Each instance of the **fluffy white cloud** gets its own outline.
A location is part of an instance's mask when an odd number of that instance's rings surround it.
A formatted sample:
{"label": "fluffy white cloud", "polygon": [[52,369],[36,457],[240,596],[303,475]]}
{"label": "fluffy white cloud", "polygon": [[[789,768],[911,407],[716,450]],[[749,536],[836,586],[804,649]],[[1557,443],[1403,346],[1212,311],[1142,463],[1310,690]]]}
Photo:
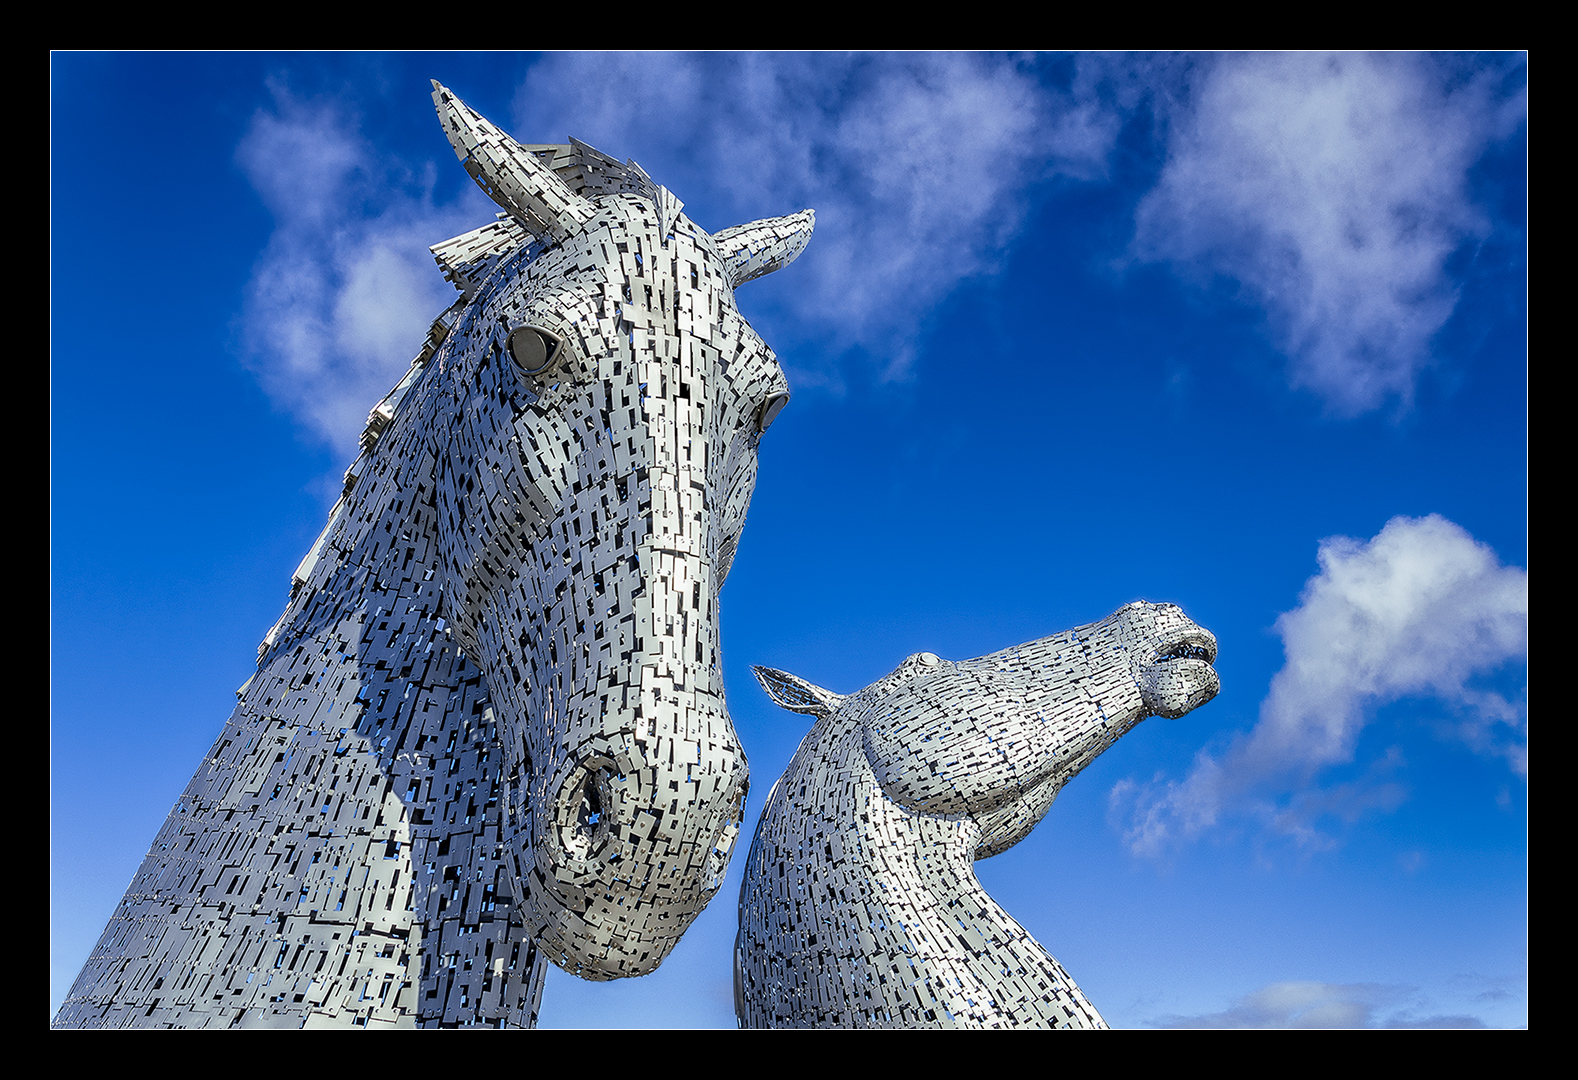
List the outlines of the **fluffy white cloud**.
{"label": "fluffy white cloud", "polygon": [[[1081,82],[1068,94],[1047,89],[1026,60],[965,54],[844,56],[808,54],[693,55],[649,54],[554,54],[531,69],[516,102],[516,132],[545,140],[574,135],[618,157],[633,156],[658,180],[674,188],[703,226],[715,230],[746,220],[814,207],[818,232],[783,303],[802,326],[818,327],[839,350],[864,350],[888,378],[904,375],[926,313],[966,278],[990,271],[1024,219],[1030,181],[1055,174],[1087,178],[1102,174],[1118,131],[1118,115]],[[829,370],[797,373],[797,385],[837,376]]]}
{"label": "fluffy white cloud", "polygon": [[370,407],[395,383],[420,344],[431,321],[455,296],[433,265],[427,246],[488,220],[491,214],[471,198],[450,209],[433,206],[428,187],[380,157],[359,133],[354,120],[332,104],[303,102],[274,86],[275,109],[258,112],[237,151],[237,161],[276,218],[276,228],[252,275],[240,323],[245,360],[275,403],[350,460]]}
{"label": "fluffy white cloud", "polygon": [[1445,267],[1450,255],[1489,227],[1467,192],[1468,171],[1495,136],[1504,135],[1522,114],[1523,99],[1497,100],[1492,69],[1466,78],[1435,58],[1409,54],[1231,54],[1196,73],[1197,85],[1170,120],[1167,163],[1158,183],[1137,208],[1134,254],[1168,262],[1203,283],[1213,275],[1236,280],[1246,298],[1263,306],[1279,344],[1291,359],[1290,381],[1317,394],[1339,415],[1356,415],[1395,399],[1406,407],[1429,360],[1431,340],[1455,309],[1456,293]]}
{"label": "fluffy white cloud", "polygon": [[[710,229],[814,206],[818,231],[793,289],[777,293],[785,317],[769,336],[818,334],[838,351],[859,348],[886,378],[905,374],[927,312],[963,280],[991,270],[1022,222],[1030,180],[1054,174],[1092,178],[1103,172],[1119,121],[1086,84],[1076,94],[1048,91],[1025,60],[960,54],[879,56],[612,54],[550,54],[532,67],[518,93],[510,128],[525,141],[556,141],[571,133],[619,157],[634,156]],[[434,206],[429,183],[376,153],[344,106],[298,99],[276,85],[274,109],[259,111],[237,152],[238,162],[276,218],[276,229],[253,274],[241,323],[246,359],[275,403],[342,452],[352,452],[368,409],[400,374],[431,318],[453,298],[431,264],[426,246],[489,220],[495,208],[473,192],[450,208]],[[794,372],[796,386],[839,381],[836,355],[822,369]]]}
{"label": "fluffy white cloud", "polygon": [[1299,606],[1276,620],[1287,658],[1261,705],[1258,724],[1220,756],[1202,750],[1184,781],[1122,782],[1112,790],[1113,810],[1129,814],[1124,839],[1137,854],[1158,854],[1170,841],[1208,829],[1226,814],[1271,796],[1273,827],[1306,836],[1315,817],[1328,813],[1351,818],[1368,810],[1397,806],[1405,792],[1392,776],[1401,764],[1395,753],[1373,764],[1362,781],[1321,790],[1313,785],[1321,768],[1353,760],[1359,735],[1380,705],[1406,697],[1434,698],[1465,718],[1456,729],[1475,749],[1507,756],[1516,771],[1524,769],[1526,724],[1522,710],[1498,695],[1475,689],[1469,681],[1527,657],[1527,573],[1520,568],[1502,566],[1493,551],[1448,519],[1432,515],[1418,519],[1395,517],[1368,543],[1345,537],[1327,538],[1319,547],[1320,572],[1306,583]]}
{"label": "fluffy white cloud", "polygon": [[1289,981],[1270,984],[1244,997],[1222,1012],[1197,1016],[1170,1016],[1159,1019],[1154,1026],[1174,1028],[1302,1029],[1317,1028],[1481,1028],[1486,1026],[1482,1019],[1471,1015],[1428,1014],[1428,1006],[1413,988],[1374,984],[1336,984],[1307,981]]}
{"label": "fluffy white cloud", "polygon": [[[1133,253],[1197,274],[1227,276],[1266,311],[1292,361],[1291,378],[1347,414],[1408,397],[1455,299],[1444,261],[1485,226],[1465,191],[1467,170],[1522,104],[1497,101],[1480,77],[1447,82],[1433,59],[1402,55],[1077,56],[1061,81],[1032,59],[971,54],[560,54],[548,54],[526,73],[507,126],[528,142],[579,137],[619,157],[634,156],[709,229],[814,206],[818,231],[790,288],[755,287],[771,300],[750,305],[766,336],[784,346],[816,337],[827,361],[792,373],[797,387],[839,382],[847,354],[862,356],[880,377],[904,377],[930,312],[965,280],[994,271],[1024,223],[1035,183],[1053,176],[1100,181],[1125,121],[1148,109],[1167,138],[1168,165],[1138,209]],[[275,91],[275,107],[257,115],[236,156],[278,222],[254,275],[241,325],[248,359],[271,397],[315,434],[349,451],[370,404],[387,388],[449,293],[429,264],[426,246],[488,220],[494,208],[473,190],[449,209],[432,204],[429,180],[376,153],[345,109]]]}

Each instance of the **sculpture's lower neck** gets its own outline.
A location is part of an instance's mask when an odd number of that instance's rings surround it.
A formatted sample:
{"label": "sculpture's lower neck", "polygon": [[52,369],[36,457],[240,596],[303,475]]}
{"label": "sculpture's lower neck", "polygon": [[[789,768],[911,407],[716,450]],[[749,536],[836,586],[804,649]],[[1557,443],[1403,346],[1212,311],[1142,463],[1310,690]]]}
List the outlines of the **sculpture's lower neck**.
{"label": "sculpture's lower neck", "polygon": [[[746,875],[758,893],[741,893],[742,941],[790,944],[787,956],[739,955],[743,1018],[751,1025],[804,1024],[815,1026],[1100,1027],[1105,1023],[1053,957],[981,888],[972,868],[983,828],[969,815],[938,817],[906,810],[884,796],[860,746],[859,728],[834,717],[820,721],[769,802]],[[807,813],[817,769],[830,758],[852,766],[854,790],[842,791],[844,811]]]}

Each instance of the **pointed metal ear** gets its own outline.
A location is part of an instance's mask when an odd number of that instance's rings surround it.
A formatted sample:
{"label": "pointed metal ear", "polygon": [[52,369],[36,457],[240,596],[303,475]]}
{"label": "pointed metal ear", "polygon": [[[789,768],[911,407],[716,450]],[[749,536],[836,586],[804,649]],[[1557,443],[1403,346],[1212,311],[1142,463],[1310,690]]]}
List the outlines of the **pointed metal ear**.
{"label": "pointed metal ear", "polygon": [[831,715],[845,697],[822,688],[791,674],[775,669],[754,665],[752,670],[761,685],[776,704],[790,711],[824,717]]}
{"label": "pointed metal ear", "polygon": [[445,134],[465,168],[483,191],[532,234],[541,238],[561,239],[576,226],[590,220],[595,211],[591,203],[574,193],[554,171],[541,163],[535,155],[471,109],[445,87],[433,80],[433,100]]}
{"label": "pointed metal ear", "polygon": [[808,209],[789,216],[764,219],[725,229],[713,235],[713,240],[724,263],[726,273],[733,287],[777,270],[793,261],[806,247],[814,230],[815,210]]}
{"label": "pointed metal ear", "polygon": [[501,213],[498,221],[442,242],[429,248],[444,275],[468,300],[480,281],[497,261],[530,242],[532,237],[514,218]]}

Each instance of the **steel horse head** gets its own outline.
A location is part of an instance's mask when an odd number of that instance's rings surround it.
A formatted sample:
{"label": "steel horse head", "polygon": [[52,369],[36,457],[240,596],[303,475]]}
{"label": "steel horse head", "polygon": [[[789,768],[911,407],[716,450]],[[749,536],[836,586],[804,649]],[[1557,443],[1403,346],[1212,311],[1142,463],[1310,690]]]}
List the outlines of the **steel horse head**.
{"label": "steel horse head", "polygon": [[718,592],[730,568],[756,478],[758,441],[789,396],[781,367],[735,306],[733,289],[794,259],[811,237],[812,211],[707,234],[634,162],[621,164],[584,145],[522,147],[435,82],[433,96],[446,134],[469,174],[504,210],[499,222],[434,248],[467,301],[441,350],[422,419],[434,442],[438,559],[457,638],[490,679],[509,783],[504,830],[522,914],[547,956],[585,978],[643,975],[656,967],[718,888],[741,824],[748,771],[726,707],[719,665]]}
{"label": "steel horse head", "polygon": [[1065,784],[1147,716],[1179,717],[1213,699],[1219,690],[1216,639],[1173,605],[1136,602],[1095,623],[970,660],[947,661],[931,653],[916,653],[888,675],[855,694],[839,695],[781,671],[757,667],[758,680],[780,706],[818,718],[766,802],[743,874],[735,962],[736,1015],[747,1027],[1104,1027],[1105,1022],[1057,961],[981,888],[972,864],[1016,845],[1040,822]]}
{"label": "steel horse head", "polygon": [[813,231],[812,211],[707,234],[635,162],[620,163],[583,144],[520,146],[435,82],[433,97],[447,136],[467,170],[504,211],[495,222],[432,249],[462,297],[436,321],[407,374],[373,411],[329,522],[293,577],[289,605],[265,641],[229,721],[176,804],[54,1022],[60,1026],[529,1026],[535,1022],[547,959],[589,980],[641,975],[656,968],[719,887],[741,823],[748,771],[726,707],[719,667],[718,603],[756,480],[758,441],[789,397],[779,363],[735,308],[733,289],[796,258]]}

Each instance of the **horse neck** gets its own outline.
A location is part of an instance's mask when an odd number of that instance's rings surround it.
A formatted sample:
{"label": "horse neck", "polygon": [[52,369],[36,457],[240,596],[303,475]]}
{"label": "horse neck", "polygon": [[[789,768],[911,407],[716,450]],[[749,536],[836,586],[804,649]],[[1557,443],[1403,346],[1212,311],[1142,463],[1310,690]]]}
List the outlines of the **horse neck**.
{"label": "horse neck", "polygon": [[312,642],[320,642],[359,617],[374,618],[393,609],[396,597],[425,598],[425,618],[436,618],[443,582],[436,570],[436,515],[433,509],[433,456],[418,408],[397,416],[384,436],[358,456],[346,473],[346,486],[316,543],[293,576],[291,598],[261,658],[266,666]]}
{"label": "horse neck", "polygon": [[973,868],[983,837],[982,825],[969,815],[932,817],[907,810],[882,794],[868,765],[858,788],[866,795],[857,822],[870,871],[877,886],[871,894],[879,903],[891,936],[887,954],[913,958],[911,978],[923,978],[937,1000],[926,1022],[958,1027],[1043,1026],[1104,1027],[1104,1022],[1054,957],[982,888]]}
{"label": "horse neck", "polygon": [[[934,817],[907,810],[884,796],[864,752],[859,721],[837,715],[818,721],[771,797],[747,866],[747,893],[742,891],[741,934],[743,964],[757,944],[791,957],[792,970],[754,978],[755,1003],[740,1002],[741,1015],[750,1023],[774,1023],[773,1011],[816,1026],[1105,1026],[1057,961],[981,887],[972,868],[982,829],[970,816]],[[768,1000],[805,972],[811,980],[831,979],[840,985],[821,988],[799,987],[797,1004]],[[782,923],[767,914],[789,910],[796,919],[785,942]],[[867,996],[873,985],[884,988],[886,1002]],[[838,956],[843,964],[819,963],[818,955]],[[925,987],[920,996],[899,987]]]}
{"label": "horse neck", "polygon": [[[298,825],[326,855],[320,865],[346,882],[365,881],[364,898],[346,903],[347,920],[401,943],[392,957],[375,959],[410,990],[377,1006],[373,1019],[428,1025],[474,1023],[535,1024],[546,965],[513,917],[510,883],[496,852],[501,808],[498,741],[488,680],[449,632],[436,538],[430,427],[418,395],[349,471],[355,476],[294,586],[280,632],[236,715],[289,730],[310,766],[288,789],[309,811]],[[308,871],[301,908],[312,907],[314,923],[339,919],[323,909],[335,892],[315,888]],[[506,967],[491,974],[490,996],[456,976],[457,969],[495,967],[502,957]],[[356,963],[351,934],[328,950],[341,962],[340,949]],[[322,801],[333,805],[329,814],[312,814]]]}

